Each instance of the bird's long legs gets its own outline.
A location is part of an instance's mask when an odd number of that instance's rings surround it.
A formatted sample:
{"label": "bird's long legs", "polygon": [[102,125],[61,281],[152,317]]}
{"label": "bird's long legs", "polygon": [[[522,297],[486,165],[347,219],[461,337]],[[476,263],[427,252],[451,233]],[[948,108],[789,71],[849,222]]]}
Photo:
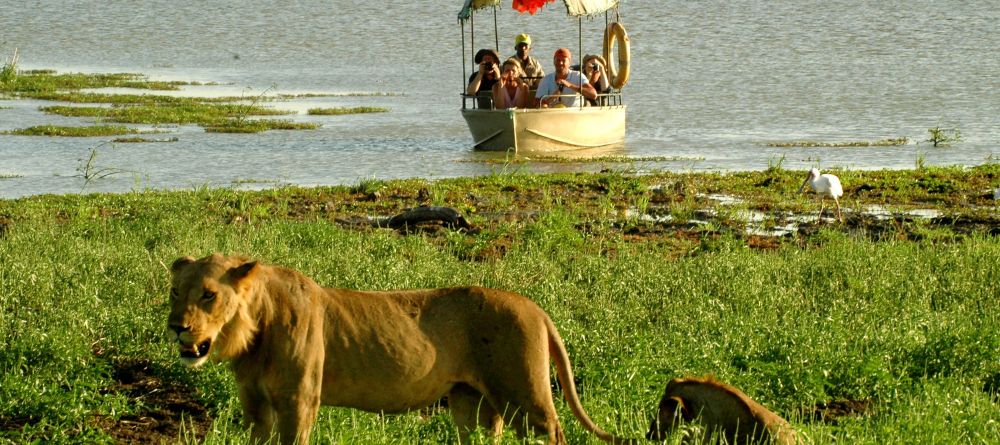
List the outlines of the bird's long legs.
{"label": "bird's long legs", "polygon": [[839,203],[839,201],[837,197],[832,198],[834,199],[836,205],[837,211],[837,215],[840,222],[843,223],[844,221]]}

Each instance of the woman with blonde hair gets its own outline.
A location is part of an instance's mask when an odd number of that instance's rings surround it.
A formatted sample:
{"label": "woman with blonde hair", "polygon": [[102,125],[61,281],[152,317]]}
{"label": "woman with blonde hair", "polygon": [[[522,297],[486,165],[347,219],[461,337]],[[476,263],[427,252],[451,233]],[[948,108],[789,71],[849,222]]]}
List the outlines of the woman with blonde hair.
{"label": "woman with blonde hair", "polygon": [[493,87],[493,100],[495,109],[526,108],[530,107],[531,98],[528,87],[521,79],[524,73],[520,63],[516,58],[509,58],[502,65],[500,78]]}

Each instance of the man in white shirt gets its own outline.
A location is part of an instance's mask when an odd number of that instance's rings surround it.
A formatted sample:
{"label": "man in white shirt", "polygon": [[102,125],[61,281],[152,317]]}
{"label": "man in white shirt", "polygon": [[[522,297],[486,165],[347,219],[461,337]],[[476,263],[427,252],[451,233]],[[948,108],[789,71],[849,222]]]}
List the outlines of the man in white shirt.
{"label": "man in white shirt", "polygon": [[578,95],[582,95],[586,98],[593,100],[597,98],[597,92],[589,82],[585,80],[579,71],[569,70],[572,62],[572,55],[569,49],[561,48],[555,51],[553,60],[555,72],[547,75],[542,79],[538,86],[535,103],[536,107],[569,107],[574,105]]}

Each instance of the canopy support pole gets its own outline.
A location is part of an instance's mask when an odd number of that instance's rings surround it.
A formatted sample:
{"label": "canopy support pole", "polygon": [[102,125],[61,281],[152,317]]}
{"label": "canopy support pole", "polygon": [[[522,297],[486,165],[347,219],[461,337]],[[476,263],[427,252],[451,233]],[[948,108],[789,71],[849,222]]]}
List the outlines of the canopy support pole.
{"label": "canopy support pole", "polygon": [[584,75],[583,60],[584,55],[583,51],[582,28],[582,17],[578,17],[578,56],[579,60],[578,62],[580,73],[581,84],[579,85],[580,93],[580,97],[579,104],[580,108],[583,108],[584,104],[587,99],[583,96],[582,89],[583,82],[589,82],[589,79],[586,79]]}
{"label": "canopy support pole", "polygon": [[[466,62],[465,31],[464,21],[460,21],[461,25],[461,34],[462,44],[461,63],[463,70],[463,74],[462,78],[463,80],[463,88],[461,91],[465,92],[465,83],[464,79],[467,79],[466,65],[465,64]],[[463,103],[464,106],[464,100]]]}
{"label": "canopy support pole", "polygon": [[[498,53],[500,52],[499,41],[497,15],[497,9],[495,4],[493,7],[494,29],[495,31],[495,48]],[[498,60],[497,63],[502,63],[502,60]]]}

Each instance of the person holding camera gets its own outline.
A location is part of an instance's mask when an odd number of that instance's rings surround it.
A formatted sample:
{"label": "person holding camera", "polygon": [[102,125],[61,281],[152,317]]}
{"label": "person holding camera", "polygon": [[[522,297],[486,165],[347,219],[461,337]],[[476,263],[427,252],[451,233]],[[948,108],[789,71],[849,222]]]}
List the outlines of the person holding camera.
{"label": "person holding camera", "polygon": [[506,60],[502,66],[502,73],[500,78],[493,88],[494,105],[496,109],[523,108],[531,107],[531,99],[529,90],[526,82],[522,80],[524,74],[519,61],[513,57]]}
{"label": "person holding camera", "polygon": [[497,83],[500,76],[499,57],[496,51],[489,49],[481,49],[476,54],[474,58],[475,63],[479,65],[479,69],[470,76],[466,94],[481,96],[477,101],[480,109],[491,109],[490,97],[492,96],[493,86]]}
{"label": "person holding camera", "polygon": [[[585,77],[594,88],[598,95],[603,94],[607,94],[611,92],[610,82],[605,68],[606,64],[602,56],[590,54],[584,57],[582,65],[582,70]],[[606,101],[604,97],[595,99],[588,99],[588,103],[595,106],[599,104],[604,105]]]}

